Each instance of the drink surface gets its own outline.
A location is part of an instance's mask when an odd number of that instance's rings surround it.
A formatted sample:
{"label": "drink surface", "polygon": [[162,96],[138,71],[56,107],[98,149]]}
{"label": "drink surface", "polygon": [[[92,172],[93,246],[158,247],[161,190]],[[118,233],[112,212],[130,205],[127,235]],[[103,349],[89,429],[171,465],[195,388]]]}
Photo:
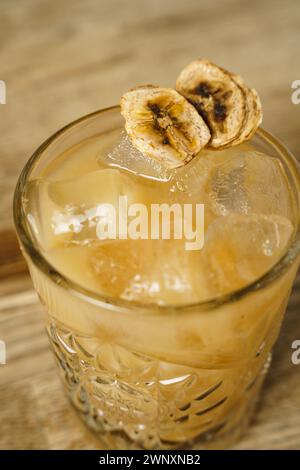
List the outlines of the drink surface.
{"label": "drink surface", "polygon": [[[163,304],[178,304],[203,301],[238,289],[250,283],[265,273],[280,258],[293,233],[292,201],[287,179],[280,161],[259,151],[251,142],[220,151],[204,150],[188,164],[176,170],[167,170],[162,165],[139,153],[131,144],[124,131],[120,129],[85,140],[60,155],[46,167],[40,176],[30,182],[24,199],[27,217],[38,244],[49,262],[60,272],[80,285],[99,294],[144,302]],[[118,218],[120,210],[118,205],[120,196],[126,196],[129,204],[142,204],[150,210],[151,204],[180,204],[182,208],[187,204],[204,204],[204,248],[190,251],[185,248],[185,239],[173,239],[174,221],[171,216],[171,239],[118,239],[100,240],[97,235],[97,223],[110,217],[105,212],[105,204],[114,205]],[[192,229],[197,230],[194,218],[190,222]]]}

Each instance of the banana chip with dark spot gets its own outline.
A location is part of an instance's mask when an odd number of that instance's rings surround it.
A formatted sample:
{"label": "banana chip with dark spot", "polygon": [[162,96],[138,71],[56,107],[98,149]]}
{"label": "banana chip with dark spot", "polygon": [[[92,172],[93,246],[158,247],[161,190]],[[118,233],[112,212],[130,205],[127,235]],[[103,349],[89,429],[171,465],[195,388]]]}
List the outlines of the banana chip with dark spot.
{"label": "banana chip with dark spot", "polygon": [[252,89],[248,87],[240,76],[236,74],[231,74],[233,79],[240,87],[243,91],[246,98],[246,117],[241,134],[239,136],[233,143],[234,146],[250,139],[254,134],[262,121],[262,107],[260,99],[255,89]]}
{"label": "banana chip with dark spot", "polygon": [[212,136],[208,146],[215,148],[222,148],[240,143],[250,137],[256,129],[260,122],[261,108],[259,99],[255,91],[248,88],[239,76],[234,75],[209,61],[205,59],[193,61],[183,69],[177,80],[176,85],[177,91],[188,99],[193,104],[205,121],[209,128]]}
{"label": "banana chip with dark spot", "polygon": [[125,128],[135,147],[148,156],[163,163],[170,168],[174,168],[182,166],[191,160],[210,140],[210,131],[202,118],[194,107],[181,95],[172,89],[156,87],[151,85],[145,85],[132,90],[124,94],[121,100],[121,112],[125,120]]}

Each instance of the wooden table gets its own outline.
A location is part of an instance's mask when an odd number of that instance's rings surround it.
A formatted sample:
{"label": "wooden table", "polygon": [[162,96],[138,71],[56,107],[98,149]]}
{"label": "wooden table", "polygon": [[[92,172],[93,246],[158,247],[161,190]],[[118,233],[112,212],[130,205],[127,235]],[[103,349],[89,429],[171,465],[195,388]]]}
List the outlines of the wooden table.
{"label": "wooden table", "polygon": [[[5,80],[7,87],[7,105],[0,105],[0,227],[1,233],[0,278],[0,337],[7,342],[7,364],[0,367],[0,449],[95,449],[100,445],[81,423],[67,402],[62,390],[44,330],[42,311],[23,266],[15,257],[15,246],[9,231],[12,226],[12,192],[19,172],[33,150],[54,131],[79,116],[117,102],[124,91],[138,84],[152,82],[171,87],[181,68],[193,58],[205,56],[243,75],[260,93],[264,109],[264,126],[284,141],[297,156],[300,145],[299,121],[300,107],[291,103],[291,82],[300,78],[299,61],[300,38],[299,34],[300,4],[297,0],[273,0],[244,2],[236,0],[221,1],[175,0],[128,1],[116,0],[68,0],[64,2],[49,0],[27,0],[21,3],[16,0],[2,0],[0,22],[0,80]],[[296,281],[281,335],[275,350],[273,363],[253,425],[235,449],[300,449],[300,368],[291,363],[291,342],[300,338],[299,304],[300,298],[300,276]]]}

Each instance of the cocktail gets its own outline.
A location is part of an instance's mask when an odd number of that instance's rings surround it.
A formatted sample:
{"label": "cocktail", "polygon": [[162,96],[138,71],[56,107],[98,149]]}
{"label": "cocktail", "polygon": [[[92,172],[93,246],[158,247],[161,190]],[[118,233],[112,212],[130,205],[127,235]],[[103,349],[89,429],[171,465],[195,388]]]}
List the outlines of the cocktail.
{"label": "cocktail", "polygon": [[[119,107],[114,107],[83,117],[61,130],[40,147],[23,170],[15,195],[15,223],[23,252],[27,260],[34,285],[47,310],[46,316],[47,330],[70,400],[90,428],[97,433],[107,448],[140,448],[151,449],[196,446],[203,448],[224,448],[230,446],[244,430],[249,420],[271,360],[271,349],[278,335],[299,260],[299,171],[296,161],[279,142],[262,129],[243,142],[216,150],[205,145],[187,164],[174,166],[153,158],[136,147],[126,131]],[[198,226],[193,216],[180,212],[180,218],[193,233],[203,230],[204,244],[187,250],[187,237],[174,236],[177,226],[176,211],[168,210],[169,237],[151,236],[150,224],[158,224],[159,219],[151,220],[153,204],[167,208],[200,204],[204,206],[204,217]],[[136,228],[133,237],[128,227],[130,223]]]}

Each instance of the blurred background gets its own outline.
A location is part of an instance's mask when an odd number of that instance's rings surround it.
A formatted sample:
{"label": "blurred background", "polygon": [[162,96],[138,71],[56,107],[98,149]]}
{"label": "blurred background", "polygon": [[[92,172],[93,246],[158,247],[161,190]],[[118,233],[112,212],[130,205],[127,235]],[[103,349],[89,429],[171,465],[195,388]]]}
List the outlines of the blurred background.
{"label": "blurred background", "polygon": [[[32,152],[55,131],[76,118],[100,108],[116,104],[125,91],[139,84],[152,83],[172,87],[181,69],[194,58],[205,57],[243,76],[249,85],[256,88],[263,102],[264,118],[263,126],[284,142],[296,156],[300,159],[300,107],[291,103],[292,82],[300,78],[299,50],[300,46],[300,4],[298,0],[250,0],[183,0],[64,0],[0,0],[0,79],[5,81],[7,89],[7,103],[0,106],[0,234],[1,238],[0,259],[0,336],[8,342],[8,360],[6,366],[0,366],[0,448],[92,448],[97,445],[84,429],[68,406],[62,393],[44,332],[42,315],[36,314],[41,310],[18,255],[15,239],[12,233],[12,194],[19,173]],[[297,314],[300,297],[300,279],[296,283],[281,337],[276,348],[273,366],[255,422],[239,448],[300,448],[299,428],[300,424],[300,367],[293,366],[290,361],[292,340],[300,339],[300,324]]]}

